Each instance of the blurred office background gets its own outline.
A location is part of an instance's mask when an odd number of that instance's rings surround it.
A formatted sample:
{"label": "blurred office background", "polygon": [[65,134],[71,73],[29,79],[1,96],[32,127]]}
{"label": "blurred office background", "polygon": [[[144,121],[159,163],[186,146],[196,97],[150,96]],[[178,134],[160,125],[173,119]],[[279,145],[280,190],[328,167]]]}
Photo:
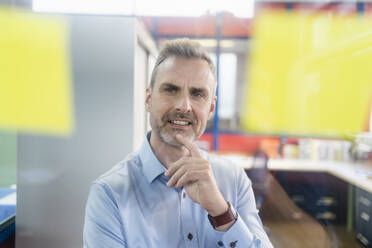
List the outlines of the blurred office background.
{"label": "blurred office background", "polygon": [[[207,48],[216,64],[218,75],[218,107],[213,118],[208,122],[206,132],[197,142],[201,148],[228,158],[245,168],[253,183],[258,208],[266,230],[275,247],[371,247],[372,237],[372,135],[370,131],[372,79],[368,70],[372,65],[371,46],[372,3],[361,1],[229,1],[225,3],[194,1],[183,3],[161,0],[102,1],[0,0],[0,27],[5,30],[0,38],[0,53],[7,54],[0,59],[0,74],[11,76],[0,78],[0,95],[4,98],[0,113],[0,247],[62,247],[82,247],[82,234],[85,206],[90,184],[96,178],[139,147],[149,127],[148,118],[144,108],[145,92],[158,49],[165,40],[183,37],[197,40]],[[32,74],[21,84],[7,66],[13,63],[11,50],[17,42],[27,47],[31,43],[40,56],[28,57],[19,72],[28,74],[34,68],[48,75],[49,71],[58,71],[49,77],[33,78]],[[24,114],[35,107],[45,108],[40,116],[40,123]],[[14,39],[23,35],[22,31],[14,32],[17,27],[39,31],[25,35],[31,42]],[[43,59],[43,49],[55,52],[54,60]],[[52,27],[59,32],[46,43],[42,43]],[[54,88],[52,79],[59,71],[64,79]],[[43,94],[62,95],[64,99],[52,98],[43,98]],[[12,118],[13,111],[19,117],[15,122]],[[36,24],[31,28],[26,20]],[[58,68],[59,62],[66,67]],[[25,96],[33,100],[26,102]],[[23,59],[22,54],[15,58]]]}

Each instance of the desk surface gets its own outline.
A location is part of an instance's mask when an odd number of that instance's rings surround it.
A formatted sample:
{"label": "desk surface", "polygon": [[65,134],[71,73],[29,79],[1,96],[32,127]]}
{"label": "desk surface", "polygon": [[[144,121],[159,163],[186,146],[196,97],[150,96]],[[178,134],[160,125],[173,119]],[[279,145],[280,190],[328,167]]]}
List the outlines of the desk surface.
{"label": "desk surface", "polygon": [[[372,164],[364,164],[340,162],[326,161],[299,160],[297,159],[269,159],[268,166],[269,170],[276,171],[288,171],[311,172],[323,172],[328,173],[369,192],[372,193]],[[250,169],[253,165],[253,158],[249,157],[230,155],[223,156],[233,161],[245,169]]]}
{"label": "desk surface", "polygon": [[16,190],[14,189],[4,188],[0,188],[0,244],[15,232],[15,226],[14,221],[15,223],[16,202]]}
{"label": "desk surface", "polygon": [[15,189],[4,188],[0,188],[0,224],[7,219],[15,214],[16,210],[16,194]]}

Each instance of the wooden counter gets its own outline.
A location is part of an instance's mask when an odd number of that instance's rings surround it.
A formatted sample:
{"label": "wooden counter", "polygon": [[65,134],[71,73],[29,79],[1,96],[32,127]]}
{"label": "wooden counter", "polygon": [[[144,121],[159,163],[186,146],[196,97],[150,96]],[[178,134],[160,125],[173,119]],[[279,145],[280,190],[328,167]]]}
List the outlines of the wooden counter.
{"label": "wooden counter", "polygon": [[[328,173],[332,175],[358,187],[368,192],[372,193],[372,164],[366,164],[347,162],[319,161],[308,160],[290,159],[269,159],[268,164],[269,170],[274,171],[288,171],[311,172],[323,172]],[[233,161],[245,169],[250,169],[253,165],[253,157],[248,157],[233,155],[224,155],[222,156]]]}

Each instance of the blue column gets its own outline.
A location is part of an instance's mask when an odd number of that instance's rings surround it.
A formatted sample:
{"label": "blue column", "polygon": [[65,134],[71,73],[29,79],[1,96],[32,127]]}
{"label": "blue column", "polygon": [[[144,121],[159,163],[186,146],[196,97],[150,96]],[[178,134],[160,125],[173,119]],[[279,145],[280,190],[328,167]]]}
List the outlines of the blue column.
{"label": "blue column", "polygon": [[365,3],[363,2],[357,2],[357,9],[359,16],[363,17],[364,16],[365,8]]}
{"label": "blue column", "polygon": [[286,10],[288,11],[292,11],[293,7],[293,3],[286,3]]}
{"label": "blue column", "polygon": [[219,74],[220,60],[220,53],[221,53],[220,49],[220,45],[222,29],[222,15],[221,13],[217,13],[216,18],[216,38],[217,42],[216,49],[215,55],[216,53],[216,66],[217,84],[216,93],[217,99],[214,116],[213,121],[213,149],[214,151],[218,151],[219,122],[218,112],[219,106],[219,88],[220,78]]}

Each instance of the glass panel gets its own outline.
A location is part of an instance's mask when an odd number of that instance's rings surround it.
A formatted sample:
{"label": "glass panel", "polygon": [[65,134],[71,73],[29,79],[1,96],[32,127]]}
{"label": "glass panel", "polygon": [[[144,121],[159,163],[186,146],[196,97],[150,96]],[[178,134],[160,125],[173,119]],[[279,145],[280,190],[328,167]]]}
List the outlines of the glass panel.
{"label": "glass panel", "polygon": [[0,187],[9,187],[16,184],[16,180],[17,148],[17,136],[15,132],[6,132],[0,129]]}

